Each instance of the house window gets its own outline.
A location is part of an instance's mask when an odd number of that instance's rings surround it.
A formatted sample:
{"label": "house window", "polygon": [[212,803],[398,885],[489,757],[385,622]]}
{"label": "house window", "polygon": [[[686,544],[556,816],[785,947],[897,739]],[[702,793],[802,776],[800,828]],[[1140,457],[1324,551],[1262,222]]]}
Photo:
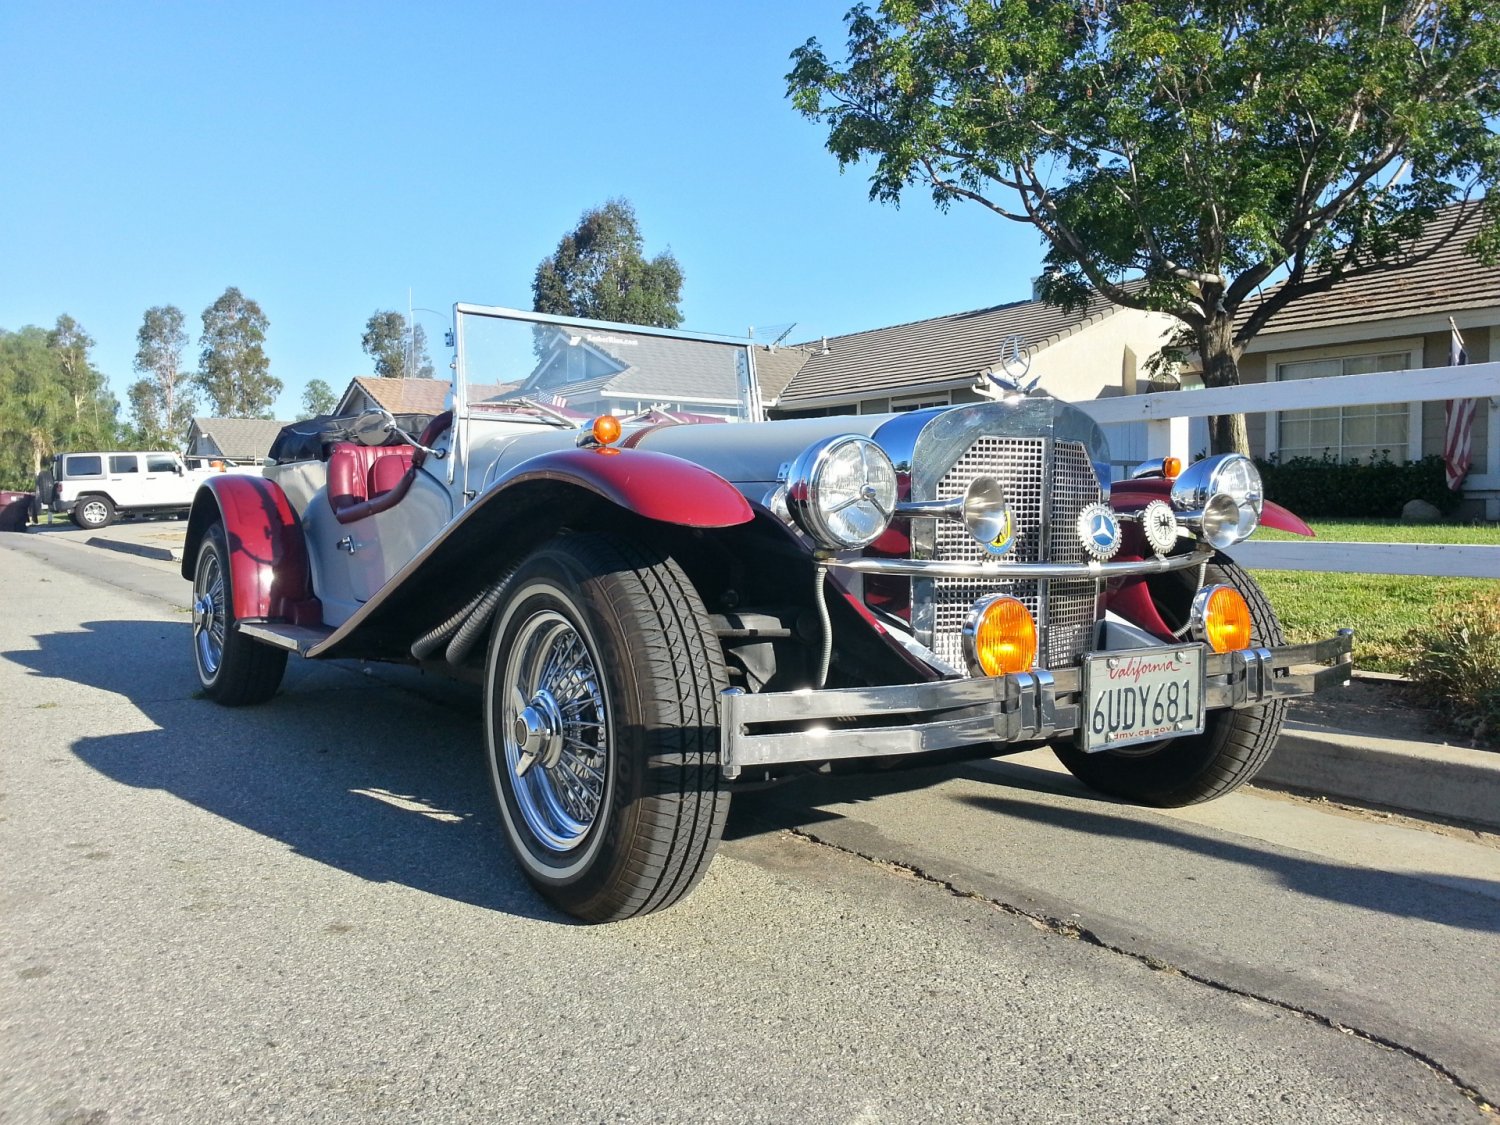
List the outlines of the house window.
{"label": "house window", "polygon": [[[1342,462],[1358,461],[1366,463],[1386,456],[1401,463],[1417,452],[1412,436],[1421,432],[1414,427],[1410,403],[1390,403],[1280,411],[1276,420],[1276,454],[1281,463],[1297,457],[1327,458]],[[1392,351],[1365,355],[1338,357],[1276,364],[1276,379],[1284,381],[1411,369],[1414,355],[1409,351]]]}
{"label": "house window", "polygon": [[951,392],[944,392],[940,394],[916,395],[890,399],[890,412],[908,412],[936,407],[947,406],[951,404]]}

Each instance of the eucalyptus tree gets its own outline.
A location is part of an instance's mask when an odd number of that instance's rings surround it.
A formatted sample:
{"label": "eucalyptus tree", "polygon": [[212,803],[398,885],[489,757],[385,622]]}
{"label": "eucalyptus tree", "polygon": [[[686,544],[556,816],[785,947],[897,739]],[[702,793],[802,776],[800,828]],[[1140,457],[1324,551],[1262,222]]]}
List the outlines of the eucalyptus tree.
{"label": "eucalyptus tree", "polygon": [[225,417],[270,417],[273,403],[282,388],[282,382],[270,375],[268,358],[264,350],[265,335],[269,322],[257,302],[244,296],[238,288],[230,287],[202,313],[199,369],[194,381],[205,394],[215,415]]}
{"label": "eucalyptus tree", "polygon": [[562,238],[555,252],[538,264],[533,283],[533,311],[669,328],[679,327],[682,319],[679,307],[684,272],[669,250],[647,261],[642,234],[632,205],[624,199],[614,199],[584,213],[576,227]]}

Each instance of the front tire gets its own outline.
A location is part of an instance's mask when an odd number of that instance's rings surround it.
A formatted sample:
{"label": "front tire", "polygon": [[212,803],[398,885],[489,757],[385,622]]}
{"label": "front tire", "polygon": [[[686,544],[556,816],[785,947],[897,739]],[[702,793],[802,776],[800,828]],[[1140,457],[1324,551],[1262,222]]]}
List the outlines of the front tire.
{"label": "front tire", "polygon": [[[1052,748],[1061,762],[1077,779],[1104,793],[1156,807],[1181,807],[1220,797],[1252,779],[1268,759],[1280,735],[1287,705],[1281,698],[1260,706],[1235,710],[1225,709],[1208,714],[1203,733],[1147,746],[1088,754],[1070,744],[1057,744]],[[1250,609],[1253,644],[1271,648],[1285,642],[1272,606],[1260,588],[1244,570],[1223,556],[1217,556],[1205,569],[1204,582],[1230,584],[1244,596]],[[1153,586],[1153,593],[1169,625],[1186,620],[1187,608],[1196,590],[1194,570],[1161,576]]]}
{"label": "front tire", "polygon": [[236,627],[230,557],[223,523],[216,520],[204,532],[195,566],[192,605],[193,655],[203,693],[209,698],[228,707],[264,703],[274,695],[284,675],[288,652],[259,642],[242,634]]}
{"label": "front tire", "polygon": [[536,552],[514,573],[494,625],[487,660],[485,704],[487,759],[506,840],[527,879],[556,907],[587,922],[631,918],[675,904],[698,883],[716,850],[730,801],[718,765],[718,695],[728,685],[716,637],[697,592],[676,563],[649,548],[615,536],[580,533]]}
{"label": "front tire", "polygon": [[87,495],[78,499],[72,513],[72,519],[78,527],[87,530],[96,530],[104,528],[113,523],[116,517],[116,511],[109,498],[101,495]]}

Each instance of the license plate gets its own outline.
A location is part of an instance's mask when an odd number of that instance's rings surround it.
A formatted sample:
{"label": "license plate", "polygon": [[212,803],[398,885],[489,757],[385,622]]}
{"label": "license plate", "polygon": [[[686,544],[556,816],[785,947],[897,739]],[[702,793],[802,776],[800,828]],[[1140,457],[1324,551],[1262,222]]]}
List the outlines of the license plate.
{"label": "license plate", "polygon": [[1201,646],[1188,645],[1085,655],[1083,669],[1084,690],[1080,742],[1086,752],[1095,752],[1200,732],[1204,729],[1204,676]]}

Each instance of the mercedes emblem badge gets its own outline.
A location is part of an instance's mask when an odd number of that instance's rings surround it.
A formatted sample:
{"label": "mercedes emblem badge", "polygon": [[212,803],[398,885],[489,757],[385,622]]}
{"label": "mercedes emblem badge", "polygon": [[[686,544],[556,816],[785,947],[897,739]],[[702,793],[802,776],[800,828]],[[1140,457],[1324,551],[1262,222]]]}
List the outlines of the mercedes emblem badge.
{"label": "mercedes emblem badge", "polygon": [[1118,518],[1107,504],[1096,502],[1088,505],[1081,510],[1076,523],[1076,529],[1084,550],[1093,560],[1104,561],[1110,559],[1118,550],[1121,544],[1121,531]]}

